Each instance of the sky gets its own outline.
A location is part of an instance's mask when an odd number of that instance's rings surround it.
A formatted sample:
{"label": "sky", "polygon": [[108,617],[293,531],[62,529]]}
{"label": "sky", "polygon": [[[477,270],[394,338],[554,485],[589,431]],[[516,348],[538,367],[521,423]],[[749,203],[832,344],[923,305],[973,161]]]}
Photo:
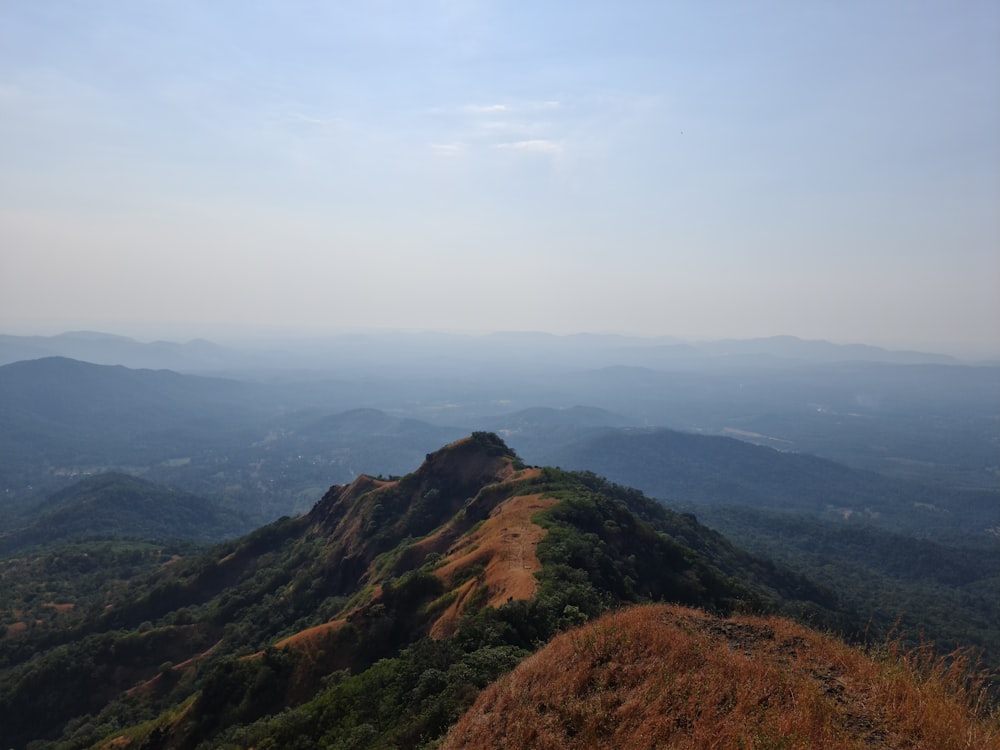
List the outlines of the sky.
{"label": "sky", "polygon": [[385,330],[604,332],[713,338],[788,335],[971,355],[1000,354],[1000,2],[944,1],[558,2],[310,2],[295,0],[0,0],[0,333],[32,334],[87,328],[138,336],[188,338],[238,330],[294,331]]}

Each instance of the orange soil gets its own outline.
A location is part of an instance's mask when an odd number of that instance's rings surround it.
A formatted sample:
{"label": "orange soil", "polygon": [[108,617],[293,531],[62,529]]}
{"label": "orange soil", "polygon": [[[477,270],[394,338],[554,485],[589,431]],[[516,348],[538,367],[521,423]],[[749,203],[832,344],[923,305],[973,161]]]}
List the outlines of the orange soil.
{"label": "orange soil", "polygon": [[[541,566],[535,554],[535,547],[546,531],[531,523],[530,516],[552,505],[555,499],[542,499],[540,495],[512,497],[495,507],[489,517],[476,531],[455,542],[456,527],[449,523],[430,536],[412,545],[420,558],[431,552],[446,553],[447,563],[434,573],[449,586],[456,572],[470,565],[479,564],[484,568],[483,580],[473,579],[462,584],[456,591],[456,598],[431,629],[431,637],[444,637],[454,632],[469,595],[482,585],[489,587],[488,605],[496,606],[510,599],[527,599],[533,596],[538,586],[534,574]],[[381,587],[377,586],[367,601],[339,619],[309,628],[277,642],[276,647],[310,648],[323,637],[339,628],[356,613],[377,602],[381,595]],[[382,481],[362,474],[344,491],[377,491],[396,485],[398,481]],[[517,482],[537,477],[541,471],[536,468],[515,470],[505,471],[503,484]],[[360,528],[360,519],[352,519],[352,529]],[[352,533],[350,529],[340,530],[347,537]]]}
{"label": "orange soil", "polygon": [[222,641],[218,641],[206,650],[186,660],[174,665],[174,670],[185,670],[195,665],[214,651]]}
{"label": "orange soil", "polygon": [[309,647],[313,642],[327,633],[337,629],[344,625],[348,621],[345,619],[337,619],[306,629],[275,643],[275,647],[282,648],[290,646],[297,647]]}
{"label": "orange soil", "polygon": [[[418,557],[435,552],[443,554],[451,554],[453,542],[459,534],[454,523],[447,523],[436,532],[413,544],[412,549],[418,552]],[[511,470],[501,484],[511,484],[538,477],[541,473],[539,468],[528,468],[530,469]]]}
{"label": "orange soil", "polygon": [[[534,574],[542,568],[534,550],[547,531],[530,521],[533,515],[553,505],[558,500],[539,494],[513,497],[499,504],[482,525],[461,539],[447,552],[448,563],[434,572],[447,584],[463,570],[473,565],[482,565],[484,572],[479,584],[488,589],[487,605],[498,606],[512,599],[529,599],[536,593],[538,582]],[[444,637],[453,633],[467,597],[478,586],[475,578],[458,589],[456,599],[433,626],[430,633],[432,637]]]}
{"label": "orange soil", "polygon": [[22,634],[28,630],[28,623],[24,621],[19,621],[8,626],[6,636],[9,638]]}
{"label": "orange soil", "polygon": [[[185,672],[189,670],[215,650],[221,641],[214,644],[206,650],[174,665],[172,670],[176,673]],[[150,679],[136,685],[125,692],[129,695],[150,695],[155,691],[156,687],[161,680],[161,675],[158,674]]]}

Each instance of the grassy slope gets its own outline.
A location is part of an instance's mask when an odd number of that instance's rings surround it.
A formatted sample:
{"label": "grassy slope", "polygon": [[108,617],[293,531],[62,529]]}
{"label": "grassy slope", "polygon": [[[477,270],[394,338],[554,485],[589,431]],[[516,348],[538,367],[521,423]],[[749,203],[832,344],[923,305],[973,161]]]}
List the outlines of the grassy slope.
{"label": "grassy slope", "polygon": [[738,617],[724,620],[697,610],[658,605],[629,608],[560,636],[485,691],[447,737],[444,750],[522,747],[543,748],[670,748],[741,747],[803,749],[923,748],[981,750],[1000,748],[1000,717],[976,704],[980,682],[966,682],[965,662],[934,658],[926,652],[866,654],[781,618]]}

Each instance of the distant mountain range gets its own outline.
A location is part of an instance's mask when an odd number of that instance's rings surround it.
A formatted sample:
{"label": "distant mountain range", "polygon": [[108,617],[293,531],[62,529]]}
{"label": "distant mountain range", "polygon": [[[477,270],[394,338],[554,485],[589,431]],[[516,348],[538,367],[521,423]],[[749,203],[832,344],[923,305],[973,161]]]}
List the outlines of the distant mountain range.
{"label": "distant mountain range", "polygon": [[[345,335],[228,349],[203,342],[147,344],[104,334],[79,332],[53,337],[0,337],[0,358],[23,358],[0,368],[0,390],[33,387],[28,381],[36,371],[51,387],[39,391],[57,406],[75,393],[78,400],[91,398],[85,385],[94,378],[46,356],[27,365],[23,359],[51,352],[75,359],[214,376],[214,383],[187,381],[188,393],[168,390],[167,375],[143,375],[144,386],[104,372],[108,390],[95,396],[94,414],[120,394],[123,411],[139,412],[132,407],[167,408],[178,416],[165,428],[179,437],[172,459],[191,455],[185,444],[204,450],[201,440],[214,429],[253,423],[252,429],[287,436],[283,418],[295,421],[365,408],[452,429],[452,435],[493,425],[497,420],[535,408],[592,408],[612,416],[605,426],[663,427],[705,434],[724,434],[788,451],[818,455],[852,466],[919,481],[985,488],[1000,488],[1000,438],[994,422],[1000,415],[1000,367],[964,365],[946,357],[778,337],[768,339],[695,343],[606,335],[553,336],[546,334],[500,333],[484,336],[432,334]],[[19,497],[33,480],[15,468],[17,479],[4,485]],[[75,462],[58,449],[59,437],[52,443],[59,468]],[[195,434],[198,420],[186,418],[203,410],[203,435]],[[392,468],[391,457],[383,454],[371,467]],[[74,464],[100,469],[84,452]],[[162,406],[139,404],[158,395]],[[151,458],[139,456],[133,465],[149,465]],[[152,480],[174,482],[171,475],[155,475]],[[19,386],[8,366],[23,373]],[[346,456],[336,472],[351,470]],[[66,382],[79,377],[81,388]],[[427,446],[447,438],[438,435]],[[263,416],[275,419],[265,427]]]}
{"label": "distant mountain range", "polygon": [[125,336],[89,331],[74,331],[51,336],[0,335],[0,364],[59,355],[99,364],[117,364],[138,369],[169,369],[192,373],[233,373],[252,371],[336,370],[378,367],[407,359],[415,371],[433,371],[442,363],[449,367],[500,367],[513,360],[533,360],[541,366],[598,367],[616,365],[667,367],[770,364],[776,361],[823,363],[860,361],[901,364],[955,364],[959,361],[947,355],[910,351],[898,351],[860,344],[842,344],[785,336],[740,340],[680,342],[675,339],[585,334],[563,336],[540,333],[505,332],[479,336],[424,333],[348,334],[223,346],[201,339],[181,343],[165,341],[141,342]]}
{"label": "distant mountain range", "polygon": [[[981,535],[999,526],[997,495],[983,469],[980,486],[904,481],[793,451],[828,424],[845,432],[843,450],[863,451],[867,445],[850,441],[855,434],[870,442],[896,438],[909,455],[871,449],[864,453],[886,462],[970,473],[996,459],[993,448],[1000,445],[989,414],[972,414],[975,403],[985,404],[996,374],[991,368],[947,368],[962,387],[953,401],[941,405],[942,414],[904,416],[926,388],[920,368],[890,396],[900,407],[883,404],[853,415],[838,411],[838,395],[827,395],[825,411],[808,409],[794,419],[779,400],[771,404],[755,396],[749,408],[774,410],[739,426],[761,430],[725,428],[742,439],[639,426],[634,416],[593,406],[537,407],[477,419],[468,424],[444,425],[368,407],[335,412],[294,402],[296,387],[91,364],[63,358],[45,358],[0,366],[0,485],[5,491],[1,511],[37,501],[85,476],[114,470],[212,498],[259,521],[306,509],[329,482],[349,482],[361,472],[403,474],[413,470],[434,447],[479,427],[496,431],[529,462],[590,471],[661,498],[700,504],[732,504],[795,512],[929,534]],[[642,403],[664,391],[691,387],[643,370],[632,378],[614,378],[608,392],[623,387],[627,397]],[[950,428],[946,420],[968,420],[961,440],[932,452]],[[714,384],[703,378],[715,408],[729,408]],[[928,436],[902,430],[915,422],[935,426]]]}
{"label": "distant mountain range", "polygon": [[[755,423],[739,422],[744,440],[637,425],[636,417],[597,406],[539,407],[495,413],[464,426],[445,425],[369,407],[332,412],[319,406],[288,408],[293,398],[309,397],[309,384],[265,384],[100,365],[51,358],[0,366],[0,534],[29,530],[16,539],[17,550],[81,538],[41,521],[45,499],[75,482],[110,470],[203,497],[256,524],[308,511],[331,483],[350,484],[362,473],[385,480],[410,473],[436,448],[480,427],[498,433],[528,463],[589,472],[644,491],[679,511],[690,512],[757,554],[780,560],[825,584],[882,628],[901,620],[913,632],[923,629],[947,644],[977,643],[1000,663],[1000,641],[990,623],[1000,620],[999,494],[995,488],[955,486],[940,469],[951,462],[996,463],[996,435],[987,405],[996,374],[991,368],[904,366],[908,379],[895,385],[884,365],[865,377],[892,395],[854,416],[837,410],[853,408],[834,390],[819,388],[829,410],[807,409],[793,420],[784,409],[817,393],[798,394],[799,381],[774,383],[745,403],[760,414]],[[608,375],[607,392],[645,405],[667,396],[677,410],[697,400],[717,405],[748,391],[701,375],[670,381],[671,374],[640,370]],[[938,479],[933,483],[899,479],[789,450],[797,434],[822,434],[837,429],[849,429],[841,444],[878,457],[867,443],[890,445]],[[204,537],[166,525],[120,533],[131,538]],[[960,386],[939,397],[932,388],[938,374],[941,368]],[[779,414],[791,424],[784,433],[774,428]],[[866,550],[885,550],[885,555],[859,555],[858,539]],[[425,404],[417,402],[410,413],[423,414]],[[921,398],[931,405],[911,413]],[[349,401],[356,401],[358,389],[347,389]]]}
{"label": "distant mountain range", "polygon": [[165,341],[141,342],[128,337],[105,333],[86,331],[74,331],[51,336],[26,336],[0,335],[0,364],[49,357],[65,357],[99,364],[120,365],[137,369],[170,369],[182,371],[201,371],[224,368],[235,354],[221,346],[202,339],[179,343]]}
{"label": "distant mountain range", "polygon": [[[1000,664],[1000,473],[1000,367],[853,360],[867,353],[781,339],[755,344],[721,342],[698,351],[676,341],[642,342],[620,338],[499,334],[457,344],[451,337],[342,338],[318,353],[295,348],[240,363],[208,345],[176,345],[223,378],[91,363],[60,356],[23,359],[0,368],[0,745],[39,747],[417,747],[438,741],[485,687],[557,633],[621,606],[663,600],[710,610],[687,631],[720,652],[732,643],[783,665],[785,640],[739,641],[749,625],[734,612],[775,612],[843,634],[923,633],[945,647],[981,648],[986,665]],[[607,635],[633,626],[601,620],[570,642],[584,670],[601,670]],[[835,681],[809,680],[832,664],[819,658],[795,690],[835,690],[824,711],[842,709]],[[871,731],[845,735],[865,744],[888,739],[898,725],[865,714]],[[481,726],[499,703],[495,691],[469,720]],[[97,337],[99,345],[128,351],[135,342]],[[802,633],[780,630],[818,650],[829,648]],[[216,547],[203,546],[262,524],[257,530]],[[579,707],[605,693],[582,690]],[[945,742],[903,734],[911,744]],[[471,733],[472,743],[506,742]],[[182,356],[168,345],[157,356]]]}

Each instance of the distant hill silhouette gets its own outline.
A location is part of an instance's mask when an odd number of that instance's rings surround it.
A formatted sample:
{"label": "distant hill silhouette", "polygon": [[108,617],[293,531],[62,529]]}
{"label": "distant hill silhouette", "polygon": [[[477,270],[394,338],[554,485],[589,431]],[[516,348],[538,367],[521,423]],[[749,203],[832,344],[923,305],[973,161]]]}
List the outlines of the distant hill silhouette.
{"label": "distant hill silhouette", "polygon": [[247,520],[207,499],[130,476],[112,472],[86,478],[57,493],[32,511],[30,520],[24,526],[0,533],[0,554],[8,554],[29,546],[96,539],[120,539],[217,541],[244,533],[250,528]]}
{"label": "distant hill silhouette", "polygon": [[205,371],[224,368],[235,358],[235,353],[209,341],[198,339],[182,343],[163,341],[144,343],[125,336],[89,331],[71,331],[52,336],[16,336],[0,334],[0,365],[18,361],[54,357],[72,358],[96,364],[117,365],[142,369],[169,369],[195,371]]}

